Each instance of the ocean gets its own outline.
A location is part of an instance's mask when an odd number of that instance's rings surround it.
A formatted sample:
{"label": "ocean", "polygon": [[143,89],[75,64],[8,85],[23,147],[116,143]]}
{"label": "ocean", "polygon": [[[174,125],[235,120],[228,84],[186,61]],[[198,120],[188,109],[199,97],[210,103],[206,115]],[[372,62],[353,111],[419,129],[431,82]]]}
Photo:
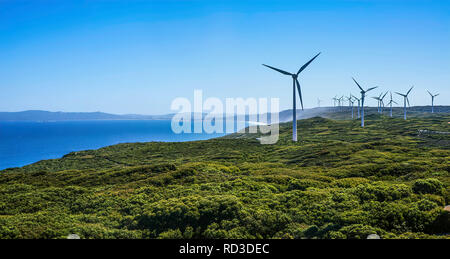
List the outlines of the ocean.
{"label": "ocean", "polygon": [[24,166],[42,160],[59,158],[71,152],[84,150],[95,149],[120,143],[143,142],[159,141],[168,142],[173,142],[203,140],[223,136],[226,134],[208,134],[204,133],[188,134],[176,134],[171,131],[171,120],[97,120],[93,121],[69,121],[47,122],[0,122],[0,170],[7,168]]}

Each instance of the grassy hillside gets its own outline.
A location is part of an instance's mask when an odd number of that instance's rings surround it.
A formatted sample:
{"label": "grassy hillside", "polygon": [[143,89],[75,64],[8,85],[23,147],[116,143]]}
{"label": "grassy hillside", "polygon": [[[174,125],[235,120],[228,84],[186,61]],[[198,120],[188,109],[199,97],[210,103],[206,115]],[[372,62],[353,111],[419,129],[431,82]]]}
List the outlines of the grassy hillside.
{"label": "grassy hillside", "polygon": [[[291,123],[282,124],[280,140],[276,145],[260,145],[256,139],[257,135],[239,133],[213,140],[177,143],[147,143],[121,144],[100,149],[71,153],[60,159],[42,161],[28,166],[0,171],[0,238],[63,238],[73,232],[84,238],[352,238],[366,238],[368,234],[377,233],[383,238],[450,238],[450,212],[443,209],[450,201],[450,135],[434,133],[450,131],[450,114],[441,114],[426,118],[416,116],[407,121],[370,114],[367,118],[367,128],[359,128],[359,121],[325,119],[317,117],[298,121],[300,142],[291,143]],[[419,133],[419,129],[433,131]]]}
{"label": "grassy hillside", "polygon": [[[326,107],[309,109],[302,111],[298,109],[297,115],[298,119],[304,119],[311,118],[317,116],[333,119],[337,119],[341,120],[343,119],[347,120],[351,119],[351,107],[345,105],[342,107]],[[450,106],[435,106],[434,109],[435,113],[433,115],[431,112],[431,106],[415,106],[407,108],[407,118],[426,118],[435,116],[440,117],[446,114],[450,114]],[[287,111],[280,112],[280,121],[284,122],[288,121],[292,119],[292,110]],[[379,116],[378,109],[377,107],[365,107],[365,112],[366,116]],[[393,107],[393,118],[403,118],[404,112],[403,107]],[[383,110],[384,116],[389,116],[390,112],[390,108],[386,106]],[[353,107],[354,113],[355,119],[358,111],[356,106]]]}

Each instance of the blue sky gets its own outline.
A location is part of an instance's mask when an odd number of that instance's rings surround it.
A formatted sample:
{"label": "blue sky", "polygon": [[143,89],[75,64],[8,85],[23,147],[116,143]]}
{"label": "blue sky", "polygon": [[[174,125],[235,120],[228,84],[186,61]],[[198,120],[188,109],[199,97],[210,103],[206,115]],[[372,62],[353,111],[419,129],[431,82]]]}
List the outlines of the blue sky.
{"label": "blue sky", "polygon": [[[303,72],[300,79],[305,107],[315,107],[319,97],[329,106],[332,96],[358,92],[351,80],[352,75],[365,87],[379,85],[382,90],[405,91],[412,85],[416,86],[411,95],[411,105],[423,105],[431,103],[425,89],[442,94],[436,98],[436,104],[450,104],[450,2],[418,0],[273,1],[264,0],[256,1],[196,1],[192,0],[140,1],[19,1],[0,0],[0,84],[1,94],[0,111],[16,111],[34,109],[57,111],[101,111],[115,113],[163,114],[170,112],[170,102],[177,97],[193,98],[193,89],[203,89],[205,97],[279,97],[282,109],[291,108],[291,79],[261,66],[264,63],[293,72],[320,50],[323,54]],[[375,100],[370,100],[368,105],[376,105]]]}

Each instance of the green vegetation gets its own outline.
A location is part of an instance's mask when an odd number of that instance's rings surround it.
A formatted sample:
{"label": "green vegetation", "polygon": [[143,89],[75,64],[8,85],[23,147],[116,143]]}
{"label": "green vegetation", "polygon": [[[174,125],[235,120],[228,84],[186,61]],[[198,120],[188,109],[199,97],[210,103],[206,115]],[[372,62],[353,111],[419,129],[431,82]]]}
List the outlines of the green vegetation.
{"label": "green vegetation", "polygon": [[25,167],[0,171],[0,238],[64,238],[71,232],[85,238],[365,238],[370,234],[377,234],[384,238],[450,238],[450,213],[442,208],[450,202],[450,135],[438,134],[419,134],[417,130],[449,131],[450,116],[441,114],[426,118],[417,117],[406,120],[368,115],[365,129],[360,128],[357,120],[332,120],[317,117],[298,121],[300,142],[291,143],[291,123],[281,124],[280,141],[275,145],[260,145],[253,134],[235,134],[213,140],[178,143],[140,143],[115,145],[96,150],[71,153],[60,159],[42,161]]}

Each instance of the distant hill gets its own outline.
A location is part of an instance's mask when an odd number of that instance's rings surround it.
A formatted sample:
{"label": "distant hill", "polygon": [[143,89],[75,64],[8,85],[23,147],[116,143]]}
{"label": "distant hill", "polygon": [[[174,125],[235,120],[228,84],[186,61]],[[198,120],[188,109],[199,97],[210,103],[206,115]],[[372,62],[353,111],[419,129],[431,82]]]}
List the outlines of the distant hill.
{"label": "distant hill", "polygon": [[127,120],[146,119],[150,120],[167,119],[171,119],[173,115],[138,115],[134,114],[120,115],[106,113],[100,112],[53,112],[37,110],[27,110],[29,111],[15,112],[0,112],[0,121],[58,121],[81,120]]}
{"label": "distant hill", "polygon": [[[312,118],[317,116],[326,118],[335,119],[351,119],[351,107],[344,106],[342,107],[320,107],[302,110],[297,110],[297,119],[307,119]],[[424,117],[431,116],[431,106],[415,106],[407,108],[407,113],[408,117]],[[280,111],[279,118],[279,122],[285,122],[292,121],[292,109],[288,110]],[[450,106],[435,106],[434,109],[435,115],[440,114],[446,113],[450,113]],[[364,107],[366,117],[367,116],[374,115],[379,115],[377,111],[377,107]],[[393,107],[393,116],[396,117],[403,116],[403,107]],[[390,108],[386,106],[383,110],[383,114],[386,116],[389,116]],[[355,119],[357,116],[357,108],[355,105],[354,109],[354,113]]]}
{"label": "distant hill", "polygon": [[[59,121],[82,120],[170,120],[175,114],[155,115],[149,115],[129,114],[121,115],[98,112],[54,112],[38,110],[27,110],[29,111],[13,112],[0,112],[0,121]],[[318,116],[327,118],[340,119],[347,119],[350,113],[350,109],[347,105],[341,108],[335,107],[320,107],[302,110],[297,110],[297,119],[306,119]],[[411,116],[422,116],[430,114],[431,106],[416,106],[408,108],[408,114]],[[279,113],[279,122],[285,122],[292,121],[292,110],[284,110]],[[450,106],[435,106],[435,113],[450,113]],[[365,110],[367,115],[376,114],[376,107],[366,107]],[[399,115],[403,113],[403,108],[399,107],[394,107],[394,115]],[[389,108],[386,107],[384,114],[388,114]],[[245,120],[249,121],[249,116],[245,116]],[[357,109],[355,106],[354,109],[355,114],[357,113]],[[194,118],[193,113],[190,118]],[[203,117],[207,115],[206,112]]]}

